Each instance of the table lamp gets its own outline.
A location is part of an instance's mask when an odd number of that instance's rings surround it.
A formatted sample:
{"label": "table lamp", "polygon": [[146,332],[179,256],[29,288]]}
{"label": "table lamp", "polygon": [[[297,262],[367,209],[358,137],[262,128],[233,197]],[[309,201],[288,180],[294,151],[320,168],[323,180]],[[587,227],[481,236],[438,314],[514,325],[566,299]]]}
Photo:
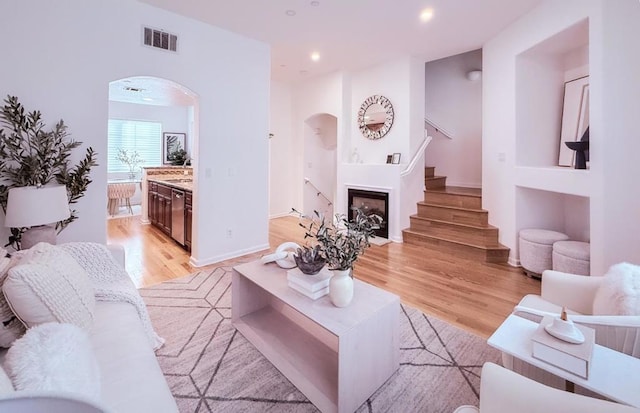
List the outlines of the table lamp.
{"label": "table lamp", "polygon": [[47,225],[69,218],[70,214],[66,187],[59,185],[54,186],[31,186],[11,188],[8,195],[5,226],[12,228],[29,227],[22,235],[21,244],[21,249],[27,249],[40,242],[56,243],[56,237],[55,226]]}

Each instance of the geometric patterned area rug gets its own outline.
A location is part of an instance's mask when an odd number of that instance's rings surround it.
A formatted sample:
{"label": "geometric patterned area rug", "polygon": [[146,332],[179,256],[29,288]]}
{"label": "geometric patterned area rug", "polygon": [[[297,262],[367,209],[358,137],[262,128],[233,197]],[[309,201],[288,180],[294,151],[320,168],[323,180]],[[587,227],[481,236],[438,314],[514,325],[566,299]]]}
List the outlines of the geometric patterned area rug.
{"label": "geometric patterned area rug", "polygon": [[[319,412],[294,386],[231,325],[231,267],[220,267],[213,270],[197,273],[140,290],[157,333],[167,341],[156,353],[161,367],[181,412]],[[478,337],[403,304],[401,310],[401,362],[399,370],[358,409],[357,413],[376,412],[451,412],[463,404],[478,405],[480,369],[485,361],[498,362],[500,354]]]}

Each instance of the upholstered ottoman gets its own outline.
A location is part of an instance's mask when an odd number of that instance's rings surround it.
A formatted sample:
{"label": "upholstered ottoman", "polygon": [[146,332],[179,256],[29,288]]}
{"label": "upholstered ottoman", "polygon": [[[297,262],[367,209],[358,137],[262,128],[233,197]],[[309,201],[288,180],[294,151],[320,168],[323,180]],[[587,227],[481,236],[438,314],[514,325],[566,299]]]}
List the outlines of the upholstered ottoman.
{"label": "upholstered ottoman", "polygon": [[583,275],[590,275],[590,244],[586,242],[572,241],[559,241],[554,244],[552,257],[553,263],[553,270],[574,274]]}
{"label": "upholstered ottoman", "polygon": [[570,238],[565,234],[555,231],[540,229],[522,229],[519,234],[519,240],[520,262],[526,274],[532,277],[540,278],[544,270],[552,269],[552,255],[554,242],[567,240]]}

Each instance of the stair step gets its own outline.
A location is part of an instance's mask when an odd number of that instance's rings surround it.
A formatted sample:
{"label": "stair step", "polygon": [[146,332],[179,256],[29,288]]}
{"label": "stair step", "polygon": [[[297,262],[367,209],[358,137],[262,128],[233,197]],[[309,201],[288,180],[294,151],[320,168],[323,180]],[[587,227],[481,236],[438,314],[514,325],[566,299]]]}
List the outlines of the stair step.
{"label": "stair step", "polygon": [[499,245],[498,238],[498,228],[489,225],[483,226],[467,225],[431,219],[414,215],[410,217],[410,230],[435,237],[462,242],[469,242],[477,245],[494,246]]}
{"label": "stair step", "polygon": [[474,209],[481,209],[482,205],[481,189],[476,188],[472,188],[449,186],[448,187],[428,189],[424,191],[424,201],[431,204],[443,205]]}
{"label": "stair step", "polygon": [[496,246],[490,246],[476,245],[471,243],[439,238],[413,231],[410,228],[403,231],[403,240],[408,244],[413,245],[417,245],[443,252],[453,254],[461,258],[476,260],[481,260],[487,262],[498,263],[507,262],[509,254],[509,248],[505,247],[500,244]]}
{"label": "stair step", "polygon": [[476,226],[488,226],[488,212],[482,209],[466,208],[433,204],[426,202],[418,202],[418,215],[419,217],[432,219],[454,223]]}
{"label": "stair step", "polygon": [[429,177],[425,178],[425,186],[427,189],[444,188],[446,185],[446,176],[436,176],[432,177]]}
{"label": "stair step", "polygon": [[427,166],[426,168],[425,166],[425,178],[433,178],[435,175],[435,167],[431,166]]}

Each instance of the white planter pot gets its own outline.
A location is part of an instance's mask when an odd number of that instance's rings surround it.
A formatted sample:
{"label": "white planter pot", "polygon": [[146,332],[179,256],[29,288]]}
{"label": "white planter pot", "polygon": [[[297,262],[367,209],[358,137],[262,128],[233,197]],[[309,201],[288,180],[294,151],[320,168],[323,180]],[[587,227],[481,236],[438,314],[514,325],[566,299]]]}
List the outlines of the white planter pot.
{"label": "white planter pot", "polygon": [[347,270],[333,270],[333,275],[330,280],[329,291],[330,298],[333,304],[338,307],[345,307],[349,305],[353,298],[354,290],[354,283],[351,275],[351,269]]}

